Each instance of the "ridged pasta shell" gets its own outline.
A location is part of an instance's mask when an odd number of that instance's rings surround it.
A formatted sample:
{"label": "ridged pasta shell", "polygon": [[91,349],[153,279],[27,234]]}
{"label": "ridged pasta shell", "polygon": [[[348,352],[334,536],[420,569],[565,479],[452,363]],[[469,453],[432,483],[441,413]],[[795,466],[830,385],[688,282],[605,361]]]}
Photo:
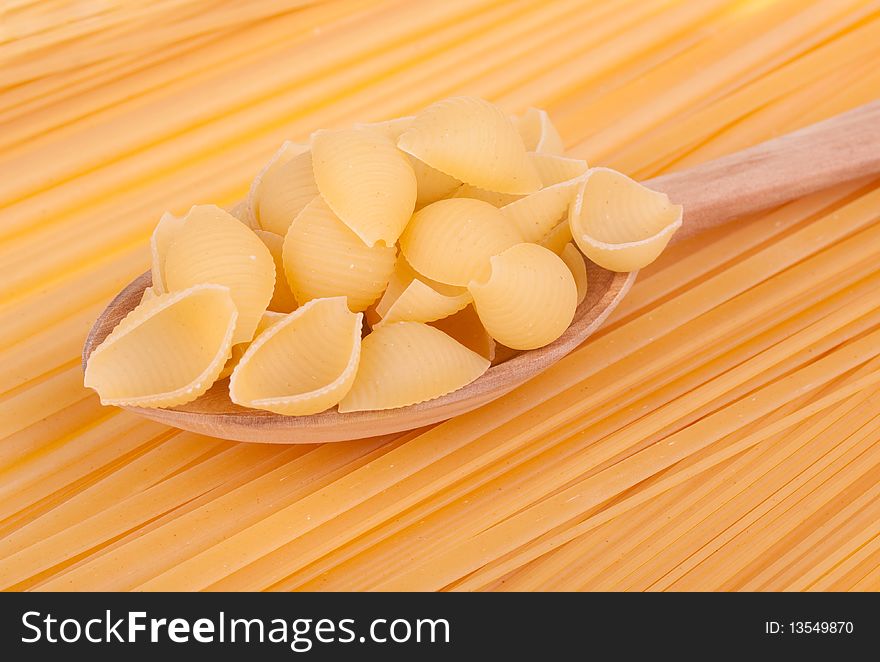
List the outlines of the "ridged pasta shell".
{"label": "ridged pasta shell", "polygon": [[529,156],[541,179],[543,187],[548,187],[577,178],[585,174],[588,169],[587,161],[551,154],[546,154],[538,152],[530,152]]}
{"label": "ridged pasta shell", "polygon": [[462,387],[480,377],[490,365],[488,360],[465,347],[441,331],[426,324],[414,322],[399,322],[385,325],[373,331],[362,342],[360,365],[352,388],[339,404],[339,412],[389,409],[406,406],[433,399]]}
{"label": "ridged pasta shell", "polygon": [[140,302],[142,304],[156,297],[158,293],[154,287],[148,287],[143,291]]}
{"label": "ridged pasta shell", "polygon": [[584,257],[573,243],[569,242],[563,249],[560,256],[571,272],[575,282],[577,290],[577,306],[585,299],[588,288],[588,276]]}
{"label": "ridged pasta shell", "polygon": [[151,268],[152,288],[157,293],[164,293],[168,291],[165,282],[165,261],[168,249],[183,226],[184,219],[173,215],[169,212],[165,212],[160,219],[153,231],[150,242],[151,250]]}
{"label": "ridged pasta shell", "polygon": [[413,157],[409,156],[417,182],[417,196],[416,205],[417,209],[446,197],[462,185],[460,181],[432,167]]}
{"label": "ridged pasta shell", "polygon": [[522,241],[518,231],[496,208],[485,202],[463,198],[442,200],[427,206],[415,213],[400,240],[401,249],[409,264],[420,273],[438,282],[450,285],[464,286],[472,280],[482,278],[489,270],[489,258]]}
{"label": "ridged pasta shell", "polygon": [[369,129],[381,133],[382,135],[396,143],[401,134],[411,126],[415,116],[405,116],[376,122],[362,123],[354,123],[354,129]]}
{"label": "ridged pasta shell", "polygon": [[269,229],[260,225],[258,204],[263,180],[272,172],[278,169],[295,157],[309,151],[309,146],[291,141],[285,141],[264,166],[251,183],[245,203],[245,218],[248,225],[253,228]]}
{"label": "ridged pasta shell", "polygon": [[381,240],[389,247],[395,244],[415,209],[418,183],[409,158],[396,148],[395,143],[377,131],[365,129],[349,129],[334,131],[316,131],[312,137],[313,170],[318,189],[329,207],[364,243],[371,247]]}
{"label": "ridged pasta shell", "polygon": [[495,340],[513,349],[533,349],[547,345],[557,339],[571,323],[577,304],[577,288],[574,278],[563,260],[548,249],[529,243],[521,243],[491,258],[491,274],[486,281],[473,281],[467,286],[474,298],[474,306],[486,329]]}
{"label": "ridged pasta shell", "polygon": [[257,191],[256,206],[257,220],[261,229],[275,233],[283,237],[294,218],[319,192],[314,178],[311,152],[305,151],[294,156],[285,162],[275,165],[267,171]]}
{"label": "ridged pasta shell", "polygon": [[394,245],[369,247],[332,212],[320,195],[307,205],[290,226],[284,241],[283,258],[286,277],[297,302],[301,305],[313,299],[347,295],[350,308],[356,312],[364,310],[381,296],[387,285],[394,269],[397,250]]}
{"label": "ridged pasta shell", "polygon": [[544,153],[559,154],[564,153],[564,144],[558,131],[550,119],[548,113],[544,110],[530,107],[520,116],[514,116],[513,120],[527,150]]}
{"label": "ridged pasta shell", "polygon": [[200,284],[184,290],[157,295],[133,309],[89,356],[85,372],[84,385],[98,392],[103,404],[159,408],[177,406],[194,400],[206,392],[218,377],[229,354],[238,314],[228,287],[211,284]]}
{"label": "ridged pasta shell", "polygon": [[486,202],[497,208],[500,208],[522,198],[522,195],[518,195],[489,191],[472,186],[468,184],[464,184],[453,190],[451,194],[446,197],[451,198],[465,198],[478,200]]}
{"label": "ridged pasta shell", "polygon": [[249,341],[273,294],[275,279],[274,262],[268,249],[252,230],[218,207],[209,205],[193,206],[183,221],[183,226],[168,249],[165,261],[165,276],[167,287],[172,291],[186,289],[200,283],[213,283],[228,286],[239,313],[233,343]]}
{"label": "ridged pasta shell", "polygon": [[580,186],[569,216],[573,238],[582,252],[591,260],[603,268],[619,272],[635,271],[648,265],[658,257],[682,222],[682,206],[671,203],[665,194],[651,190],[620,173],[606,168],[592,168]]}
{"label": "ridged pasta shell", "polygon": [[361,344],[362,313],[351,313],[344,296],[312,300],[272,325],[252,342],[233,371],[229,386],[231,400],[241,406],[266,410],[285,415],[307,415],[321,412],[334,406],[351,388],[357,373]]}
{"label": "ridged pasta shell", "polygon": [[[219,380],[230,376],[235,367],[247,349],[253,341],[239,343],[232,346],[229,357],[217,379]],[[265,330],[275,323],[286,317],[285,313],[270,311],[265,311],[261,317],[254,334],[254,340]]]}
{"label": "ridged pasta shell", "polygon": [[284,236],[263,230],[254,230],[256,234],[268,249],[273,259],[276,275],[274,292],[268,306],[268,310],[281,313],[289,313],[297,308],[297,303],[284,274],[283,257],[283,250]]}
{"label": "ridged pasta shell", "polygon": [[433,327],[442,331],[469,349],[490,361],[494,361],[496,353],[497,344],[484,327],[472,305],[469,305],[452,315],[429,323]]}
{"label": "ridged pasta shell", "polygon": [[399,137],[398,147],[431,166],[461,181],[486,190],[515,194],[528,194],[540,188],[540,179],[527,155],[525,146],[510,118],[493,104],[475,97],[452,97],[434,103],[416,116],[411,127]]}
{"label": "ridged pasta shell", "polygon": [[523,238],[530,242],[538,242],[544,237],[565,218],[574,199],[580,178],[570,180],[555,184],[524,197],[505,206],[500,209],[501,214],[516,227]]}
{"label": "ridged pasta shell", "polygon": [[407,287],[389,306],[379,324],[384,324],[402,321],[431,322],[448,316],[460,310],[469,304],[472,298],[465,288],[453,295],[448,295],[441,293],[419,279],[414,279]]}
{"label": "ridged pasta shell", "polygon": [[567,217],[559,223],[546,235],[540,239],[538,243],[558,255],[561,255],[566,245],[573,240],[569,221]]}
{"label": "ridged pasta shell", "polygon": [[370,321],[373,326],[400,321],[430,322],[453,314],[468,305],[472,299],[466,288],[439,283],[416,273],[402,255],[398,257],[394,272],[383,296],[375,306],[375,312],[380,319]]}
{"label": "ridged pasta shell", "polygon": [[246,225],[251,226],[248,214],[247,200],[243,200],[228,208],[225,210],[231,215]]}

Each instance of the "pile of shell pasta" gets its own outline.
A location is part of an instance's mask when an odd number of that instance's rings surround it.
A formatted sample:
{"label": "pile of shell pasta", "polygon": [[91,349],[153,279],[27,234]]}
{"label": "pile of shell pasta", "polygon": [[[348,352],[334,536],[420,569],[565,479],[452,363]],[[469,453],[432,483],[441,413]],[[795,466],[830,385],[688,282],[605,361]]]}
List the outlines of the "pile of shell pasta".
{"label": "pile of shell pasta", "polygon": [[255,178],[246,201],[230,211],[209,205],[195,206],[182,218],[165,213],[152,235],[152,282],[142,300],[90,355],[84,383],[98,392],[104,404],[165,408],[182,405],[203,395],[214,383],[227,377],[230,400],[242,406],[287,415],[310,415],[335,407],[341,412],[398,408],[430,400],[468,385],[501,359],[554,342],[569,326],[588,289],[585,257],[608,270],[629,271],[644,267],[658,256],[681,223],[681,207],[617,172],[563,156],[563,143],[545,111],[533,109],[512,117],[481,98],[457,97],[438,101],[415,116],[313,133],[308,145],[286,142]]}

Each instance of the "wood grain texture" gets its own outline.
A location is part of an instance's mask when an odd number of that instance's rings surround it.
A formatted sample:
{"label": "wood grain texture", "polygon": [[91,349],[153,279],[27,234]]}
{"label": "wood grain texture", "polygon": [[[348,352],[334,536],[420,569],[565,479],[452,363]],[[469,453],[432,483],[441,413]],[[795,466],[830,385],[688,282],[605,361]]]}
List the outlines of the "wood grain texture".
{"label": "wood grain texture", "polygon": [[680,241],[736,218],[772,208],[795,199],[838,184],[880,172],[880,99],[831,118],[747,149],[693,168],[661,176],[646,182],[650,187],[668,194],[673,201],[684,204],[684,223],[672,241]]}

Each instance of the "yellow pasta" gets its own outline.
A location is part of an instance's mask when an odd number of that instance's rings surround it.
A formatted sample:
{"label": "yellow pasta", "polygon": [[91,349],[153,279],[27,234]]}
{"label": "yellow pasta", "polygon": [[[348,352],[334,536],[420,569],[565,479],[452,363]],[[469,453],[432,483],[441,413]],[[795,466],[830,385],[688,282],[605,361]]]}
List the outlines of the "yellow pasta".
{"label": "yellow pasta", "polygon": [[474,306],[486,329],[495,340],[513,349],[533,349],[547,345],[557,339],[571,323],[577,304],[578,291],[574,278],[563,260],[549,250],[535,244],[520,243],[491,258],[491,275],[484,281],[474,280],[467,286],[474,298]]}
{"label": "yellow pasta", "polygon": [[572,235],[579,248],[590,260],[607,269],[622,272],[633,271],[648,265],[658,257],[682,222],[682,206],[671,203],[665,194],[653,191],[620,173],[604,168],[594,168],[589,171],[579,189],[569,215]]}
{"label": "yellow pasta", "polygon": [[418,322],[398,322],[381,326],[368,335],[362,342],[360,364],[352,388],[339,404],[339,412],[391,409],[419,403],[439,397],[464,386],[481,376],[490,365],[489,360],[477,354],[434,327]]}
{"label": "yellow pasta", "polygon": [[292,312],[298,305],[284,274],[283,259],[283,249],[284,237],[273,232],[262,230],[253,230],[267,247],[273,259],[276,276],[274,291],[267,310],[283,313]]}
{"label": "yellow pasta", "polygon": [[[230,376],[235,367],[249,346],[254,341],[238,343],[232,346],[229,357],[217,379],[219,380]],[[254,334],[254,340],[265,330],[275,323],[286,317],[285,313],[270,311],[265,311],[261,317]]]}
{"label": "yellow pasta", "polygon": [[165,261],[168,249],[175,239],[178,233],[183,226],[184,219],[175,216],[165,211],[157,224],[151,236],[151,266],[152,288],[158,293],[164,293],[168,291],[165,282]]}
{"label": "yellow pasta", "polygon": [[509,117],[491,103],[475,97],[453,97],[434,103],[416,116],[411,127],[400,136],[397,144],[401,149],[431,166],[464,182],[486,190],[514,194],[528,194],[540,188],[540,178],[528,157],[523,142]]}
{"label": "yellow pasta", "polygon": [[460,310],[471,302],[471,297],[465,288],[456,288],[459,292],[446,294],[433,288],[419,279],[414,279],[399,296],[388,306],[387,311],[382,318],[380,324],[384,324],[402,321],[408,321],[429,322],[446,317]]}
{"label": "yellow pasta", "polygon": [[573,243],[567,243],[563,249],[560,256],[571,272],[575,282],[577,290],[577,302],[578,306],[586,296],[588,285],[588,278],[585,261],[583,256]]}
{"label": "yellow pasta", "polygon": [[554,227],[554,228],[537,242],[540,244],[560,256],[566,245],[573,240],[572,236],[570,223],[567,218]]}
{"label": "yellow pasta", "polygon": [[381,296],[387,285],[394,269],[397,250],[395,246],[376,245],[370,248],[332,212],[320,195],[311,201],[294,220],[285,237],[283,249],[283,261],[288,282],[297,301],[301,305],[313,299],[347,295],[350,308],[355,312],[363,311]]}
{"label": "yellow pasta", "polygon": [[252,226],[249,216],[248,200],[244,200],[228,208],[227,209],[228,213],[246,225],[253,227]]}
{"label": "yellow pasta", "polygon": [[287,178],[277,176],[278,171],[293,159],[307,152],[309,146],[291,141],[285,141],[264,166],[251,183],[245,203],[244,212],[244,221],[253,228],[272,229],[260,223],[260,202],[262,195],[264,181],[269,180],[269,207],[273,206],[274,202],[273,198],[277,195],[284,195],[285,185],[283,181]]}
{"label": "yellow pasta", "polygon": [[151,299],[155,298],[158,294],[157,289],[151,286],[146,288],[143,292],[141,298],[140,303],[143,303]]}
{"label": "yellow pasta", "polygon": [[467,184],[463,184],[457,188],[447,197],[454,198],[465,198],[474,199],[486,202],[500,208],[517,200],[524,196],[518,195],[489,191]]}
{"label": "yellow pasta", "polygon": [[548,113],[544,110],[530,107],[520,116],[514,116],[513,120],[527,150],[537,152],[556,154],[562,154],[564,150],[564,144],[560,135],[550,119]]}
{"label": "yellow pasta", "polygon": [[357,371],[360,354],[363,313],[350,312],[345,296],[312,300],[274,324],[252,342],[235,368],[230,379],[229,390],[231,399],[242,406],[267,410],[286,415],[306,415],[318,413],[336,405],[352,386]]}
{"label": "yellow pasta", "polygon": [[[318,191],[313,172],[312,155],[310,151],[302,151],[282,163],[277,162],[267,170],[256,190],[256,202],[255,206],[256,226],[282,236],[298,213],[317,195]],[[303,150],[302,146],[296,146],[295,151]]]}
{"label": "yellow pasta", "polygon": [[371,325],[383,324],[401,321],[429,322],[449,316],[467,306],[472,300],[466,288],[447,285],[427,278],[414,271],[402,255],[398,257],[394,272],[384,294],[375,307],[376,317],[370,321]]}
{"label": "yellow pasta", "polygon": [[463,286],[472,280],[482,277],[489,269],[489,258],[522,241],[520,234],[495,207],[485,202],[464,198],[438,201],[416,212],[400,239],[401,249],[408,262],[421,274],[445,284]]}
{"label": "yellow pasta", "polygon": [[588,164],[584,160],[537,152],[530,152],[529,156],[541,179],[543,188],[571,180],[585,174],[588,169]]}
{"label": "yellow pasta", "polygon": [[565,217],[573,201],[580,179],[576,178],[571,180],[549,186],[502,207],[500,211],[518,230],[522,237],[528,242],[538,242],[557,226]]}
{"label": "yellow pasta", "polygon": [[253,336],[255,329],[273,294],[276,274],[273,259],[268,249],[252,230],[218,207],[209,205],[193,206],[184,219],[182,227],[168,250],[165,262],[165,278],[168,289],[172,291],[186,289],[198,283],[213,283],[228,286],[239,315],[232,343],[249,341]]}
{"label": "yellow pasta", "polygon": [[312,136],[312,150],[314,177],[319,191],[329,207],[364,243],[371,247],[381,240],[387,247],[395,244],[414,210],[417,196],[417,181],[410,159],[400,151],[390,139],[378,132],[366,128],[334,131],[317,131]]}
{"label": "yellow pasta", "polygon": [[462,186],[460,181],[426,164],[414,157],[409,156],[417,182],[417,194],[416,205],[417,209],[446,197]]}
{"label": "yellow pasta", "polygon": [[434,321],[429,324],[442,331],[472,351],[491,361],[495,361],[497,344],[484,328],[472,304],[449,316]]}
{"label": "yellow pasta", "polygon": [[390,140],[396,142],[400,135],[411,126],[415,116],[405,116],[382,121],[366,123],[355,123],[353,128],[360,129],[367,129],[378,132]]}
{"label": "yellow pasta", "polygon": [[238,315],[229,287],[212,284],[200,284],[184,290],[155,296],[130,312],[92,353],[87,362],[84,381],[86,386],[97,391],[103,404],[148,407],[172,407],[192,401],[207,391],[217,378],[229,354]]}

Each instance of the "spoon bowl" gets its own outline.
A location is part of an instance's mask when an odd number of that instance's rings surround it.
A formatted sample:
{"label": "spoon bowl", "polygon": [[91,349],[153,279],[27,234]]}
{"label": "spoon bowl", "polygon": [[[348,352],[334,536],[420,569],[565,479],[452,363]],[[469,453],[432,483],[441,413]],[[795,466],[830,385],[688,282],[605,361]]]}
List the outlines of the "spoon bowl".
{"label": "spoon bowl", "polygon": [[[334,409],[311,416],[285,416],[266,411],[248,409],[232,403],[228,394],[228,378],[219,381],[206,393],[195,401],[169,409],[130,407],[123,408],[146,418],[174,427],[206,435],[240,441],[267,443],[310,443],[342,441],[395,433],[435,423],[472,410],[505,394],[549,367],[579,345],[601,325],[634,283],[636,273],[616,273],[605,270],[588,262],[588,292],[576,311],[573,322],[561,337],[543,348],[521,353],[498,365],[490,367],[482,377],[461,389],[430,401],[391,410],[340,413]],[[146,272],[134,280],[119,293],[97,319],[85,343],[82,360],[84,369],[89,356],[127,313],[139,304],[144,290],[152,284],[150,272]]]}
{"label": "spoon bowl", "polygon": [[[507,393],[543,371],[577,347],[600,327],[632,286],[637,273],[614,273],[587,262],[588,290],[569,328],[554,342],[542,348],[525,352],[491,368],[475,382],[444,396],[415,405],[390,410],[343,413],[331,410],[312,416],[292,417],[240,407],[229,401],[227,378],[218,382],[205,395],[186,405],[169,409],[125,408],[139,415],[178,428],[225,439],[266,443],[304,443],[333,442],[388,434],[425,426],[471,411]],[[876,176],[880,171],[880,101],[874,101],[838,116],[704,164],[644,182],[650,188],[664,192],[684,207],[683,225],[672,240],[683,239],[736,218],[784,204],[796,198],[845,182]],[[88,336],[83,351],[83,369],[92,352],[128,312],[139,304],[143,291],[152,284],[149,271],[128,284],[103,311]]]}

